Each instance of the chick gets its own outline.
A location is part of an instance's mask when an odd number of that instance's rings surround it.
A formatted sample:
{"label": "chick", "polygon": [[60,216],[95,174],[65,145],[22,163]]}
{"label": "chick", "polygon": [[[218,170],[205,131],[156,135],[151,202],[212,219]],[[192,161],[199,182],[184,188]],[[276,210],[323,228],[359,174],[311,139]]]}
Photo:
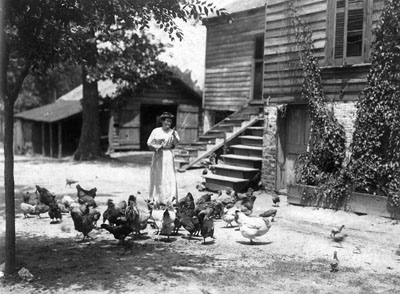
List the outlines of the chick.
{"label": "chick", "polygon": [[335,228],[331,230],[330,238],[331,237],[335,237],[335,235],[341,233],[341,232],[345,226],[346,225],[342,225],[338,228]]}
{"label": "chick", "polygon": [[249,217],[237,209],[235,213],[236,215],[236,221],[239,225],[240,231],[243,237],[250,239],[250,244],[254,244],[253,239],[257,237],[265,235],[268,232],[272,225],[271,219],[268,217]]}
{"label": "chick", "polygon": [[337,256],[337,251],[334,251],[333,260],[330,264],[331,270],[331,272],[338,272],[339,270],[339,260]]}
{"label": "chick", "polygon": [[279,207],[280,199],[279,195],[275,194],[272,195],[272,200],[274,204],[275,207]]}

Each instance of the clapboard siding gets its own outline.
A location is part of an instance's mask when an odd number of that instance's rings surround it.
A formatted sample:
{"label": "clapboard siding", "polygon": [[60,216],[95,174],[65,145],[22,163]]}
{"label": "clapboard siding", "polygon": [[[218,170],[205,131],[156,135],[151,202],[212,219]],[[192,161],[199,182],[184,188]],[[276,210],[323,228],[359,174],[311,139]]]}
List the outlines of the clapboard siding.
{"label": "clapboard siding", "polygon": [[232,15],[233,20],[230,24],[226,19],[214,20],[206,22],[207,30],[206,57],[205,84],[204,83],[203,105],[205,110],[237,110],[250,99],[252,83],[255,43],[256,36],[264,35],[265,25],[265,7],[258,8]]}
{"label": "clapboard siding", "polygon": [[[289,0],[269,0],[266,9],[266,21],[264,59],[264,97],[271,97],[271,102],[292,102],[301,98],[301,86],[303,78],[299,62],[294,33],[290,27],[289,10]],[[295,4],[298,12],[309,26],[313,33],[313,43],[315,50],[314,54],[321,66],[324,90],[330,99],[355,100],[366,85],[366,79],[369,69],[369,64],[346,66],[339,65],[332,67],[327,52],[331,45],[328,35],[331,30],[327,27],[329,15],[329,0],[297,0]],[[374,0],[369,10],[372,15],[372,19],[369,24],[371,30],[376,27],[385,0]],[[371,52],[371,48],[366,47],[365,51],[367,63]]]}

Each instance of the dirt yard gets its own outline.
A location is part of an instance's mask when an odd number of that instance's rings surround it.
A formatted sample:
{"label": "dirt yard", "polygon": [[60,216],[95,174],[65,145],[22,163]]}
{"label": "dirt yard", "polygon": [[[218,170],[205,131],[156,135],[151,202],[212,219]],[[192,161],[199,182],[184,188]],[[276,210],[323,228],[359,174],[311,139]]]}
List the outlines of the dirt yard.
{"label": "dirt yard", "polygon": [[[253,245],[241,235],[237,227],[227,228],[222,220],[215,220],[215,240],[209,239],[204,246],[201,238],[186,239],[186,230],[181,229],[178,236],[172,236],[169,242],[163,237],[158,243],[155,239],[154,231],[149,225],[143,237],[133,239],[133,252],[123,250],[106,230],[99,229],[92,231],[90,241],[81,243],[82,235],[75,231],[71,217],[65,213],[61,224],[51,224],[47,213],[40,219],[35,216],[24,220],[20,207],[23,191],[33,191],[36,184],[47,188],[60,198],[64,195],[76,196],[76,189],[65,185],[65,178],[77,179],[83,188],[97,187],[98,193],[96,200],[102,213],[105,209],[107,199],[126,200],[128,195],[140,192],[145,195],[148,190],[151,153],[132,153],[128,158],[90,163],[76,163],[67,158],[61,161],[41,158],[16,157],[15,170],[16,198],[17,268],[25,267],[35,276],[32,282],[23,281],[17,277],[8,279],[0,278],[0,293],[206,293],[400,293],[400,225],[392,220],[380,217],[357,215],[340,211],[306,208],[288,205],[284,196],[271,230]],[[195,197],[204,194],[195,190],[195,186],[201,179],[201,169],[178,173],[179,196],[183,196],[190,191]],[[271,195],[258,193],[253,214],[257,215],[272,206]],[[348,235],[341,246],[329,239],[330,229],[345,224],[345,231]],[[0,193],[0,239],[4,240],[5,222],[4,189]],[[338,273],[330,273],[330,262],[336,249],[340,261]],[[4,241],[0,245],[0,265],[4,262]],[[1,168],[0,183],[4,183],[3,168]],[[4,165],[4,156],[0,153],[0,166]]]}

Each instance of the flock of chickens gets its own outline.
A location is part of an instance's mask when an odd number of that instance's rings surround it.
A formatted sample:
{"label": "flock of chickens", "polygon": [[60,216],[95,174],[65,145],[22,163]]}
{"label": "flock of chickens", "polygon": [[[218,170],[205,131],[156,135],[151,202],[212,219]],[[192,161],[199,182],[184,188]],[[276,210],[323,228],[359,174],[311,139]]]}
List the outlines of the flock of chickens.
{"label": "flock of chickens", "polygon": [[[61,221],[64,213],[69,213],[74,223],[75,229],[83,234],[83,241],[88,238],[91,231],[96,228],[98,220],[102,217],[103,221],[100,227],[113,235],[122,245],[126,245],[125,238],[131,234],[140,234],[150,224],[156,231],[158,241],[161,234],[169,238],[171,234],[177,234],[180,228],[185,229],[189,234],[188,238],[201,235],[205,244],[207,237],[214,238],[214,220],[218,218],[226,222],[226,226],[231,226],[234,221],[239,225],[240,231],[244,237],[249,239],[252,245],[254,239],[267,233],[271,226],[277,211],[276,209],[269,209],[257,217],[251,216],[256,198],[253,188],[249,188],[247,192],[242,194],[231,190],[219,191],[217,197],[213,197],[213,193],[207,193],[203,195],[196,201],[191,193],[187,193],[187,195],[172,205],[154,208],[152,204],[145,200],[139,192],[135,195],[130,195],[128,199],[115,204],[112,199],[108,199],[106,210],[102,213],[98,210],[96,202],[96,188],[85,190],[77,183],[77,200],[67,195],[57,201],[56,196],[43,187],[37,185],[34,193],[27,192],[23,197],[21,208],[25,218],[29,215],[36,215],[40,218],[42,213],[48,213],[52,223]],[[277,207],[279,203],[279,196],[272,199]],[[71,181],[67,179],[67,185],[71,185]]]}
{"label": "flock of chickens", "polygon": [[[42,214],[47,212],[53,224],[62,219],[63,213],[69,213],[73,221],[75,229],[83,234],[83,241],[88,238],[91,231],[96,228],[98,220],[102,217],[103,222],[100,227],[109,232],[125,247],[125,252],[127,248],[133,249],[131,243],[125,241],[126,237],[133,233],[139,235],[150,224],[156,231],[158,241],[161,234],[169,238],[171,234],[177,234],[182,227],[189,233],[189,240],[194,236],[202,236],[204,245],[207,237],[214,238],[214,219],[221,219],[226,223],[226,227],[233,227],[233,221],[238,225],[242,236],[250,240],[250,244],[254,244],[254,239],[264,235],[268,232],[277,213],[277,209],[270,209],[265,211],[257,216],[252,216],[256,196],[253,189],[249,188],[247,192],[242,194],[231,190],[219,191],[217,197],[213,197],[214,193],[206,193],[195,201],[193,196],[190,192],[184,197],[172,205],[156,208],[141,196],[140,191],[135,195],[130,195],[128,199],[115,204],[112,199],[108,199],[106,209],[102,214],[98,209],[95,201],[97,189],[85,190],[77,183],[77,200],[65,195],[61,200],[56,201],[56,196],[43,187],[37,185],[34,193],[27,192],[23,197],[21,208],[25,218],[29,215],[36,215],[40,218]],[[344,225],[331,230],[330,239],[340,244],[348,234],[342,233]],[[339,268],[339,260],[335,250],[332,263],[330,264],[332,272],[337,272]],[[275,207],[279,205],[280,197],[276,195],[271,197]],[[72,183],[67,180],[67,185]]]}

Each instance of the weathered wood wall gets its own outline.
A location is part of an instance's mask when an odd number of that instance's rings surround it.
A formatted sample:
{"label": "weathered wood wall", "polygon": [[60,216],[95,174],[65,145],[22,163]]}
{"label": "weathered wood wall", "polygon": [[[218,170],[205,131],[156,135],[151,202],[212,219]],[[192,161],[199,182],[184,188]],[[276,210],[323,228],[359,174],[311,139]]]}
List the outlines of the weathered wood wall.
{"label": "weathered wood wall", "polygon": [[234,20],[230,23],[225,19],[216,18],[207,20],[206,24],[207,28],[206,59],[205,81],[204,92],[204,109],[209,110],[228,110],[235,111],[248,102],[251,95],[255,42],[256,36],[263,35],[265,27],[265,8],[261,7],[244,12],[232,14]]}
{"label": "weathered wood wall", "polygon": [[[329,22],[329,8],[333,2],[329,0],[298,0],[294,1],[284,0],[268,0],[266,10],[265,54],[264,61],[264,98],[271,97],[271,102],[280,103],[294,102],[300,100],[302,79],[294,33],[290,27],[289,10],[289,2],[294,2],[299,13],[309,25],[313,32],[315,55],[318,59],[321,66],[325,93],[332,99],[355,100],[366,84],[366,78],[369,70],[368,57],[366,63],[349,66],[338,65],[334,66],[330,60],[330,53],[332,49],[330,45],[331,31],[327,26]],[[373,0],[370,11],[373,15],[372,20],[373,28],[377,23],[383,4],[383,0]],[[364,48],[366,54],[370,54],[370,48]]]}
{"label": "weathered wood wall", "polygon": [[[161,85],[156,88],[146,88],[140,93],[130,97],[126,97],[126,104],[120,109],[118,113],[113,112],[113,124],[109,126],[111,129],[109,133],[112,137],[110,147],[115,150],[122,149],[134,149],[139,150],[141,147],[141,136],[144,126],[141,121],[141,108],[143,104],[159,106],[159,113],[154,113],[154,119],[164,111],[162,107],[169,106],[176,106],[179,113],[178,105],[193,106],[197,108],[197,116],[200,117],[201,99],[194,97],[192,93],[178,84],[174,83],[170,85]],[[197,137],[197,133],[199,125],[193,126],[191,123],[187,131],[192,134],[187,137],[184,133],[182,138],[189,140],[193,137]],[[177,125],[177,129],[184,132],[180,125]],[[193,132],[195,127],[196,133]]]}

